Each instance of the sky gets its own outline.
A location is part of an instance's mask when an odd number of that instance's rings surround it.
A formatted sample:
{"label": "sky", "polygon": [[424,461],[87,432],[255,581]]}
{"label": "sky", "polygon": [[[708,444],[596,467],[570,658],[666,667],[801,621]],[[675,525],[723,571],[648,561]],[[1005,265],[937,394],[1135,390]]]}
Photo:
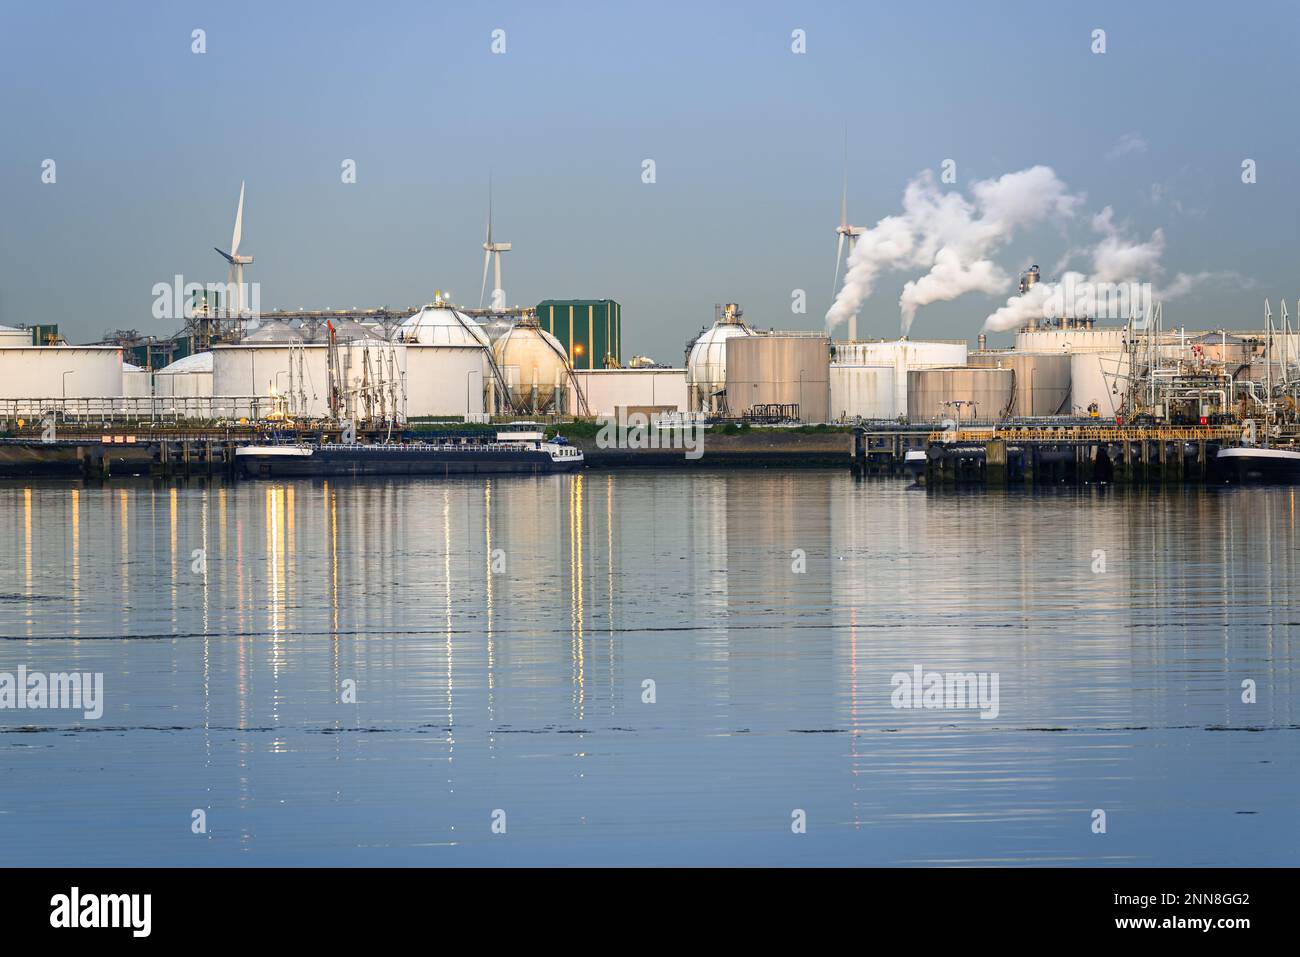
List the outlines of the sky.
{"label": "sky", "polygon": [[[154,285],[181,273],[187,281],[221,281],[241,181],[248,183],[241,252],[256,257],[245,278],[261,284],[261,309],[417,305],[443,289],[467,306],[479,305],[489,173],[494,185],[495,239],[514,243],[503,264],[506,301],[527,306],[548,298],[613,298],[622,303],[624,351],[678,364],[686,341],[712,320],[714,303],[737,301],[758,328],[822,330],[831,300],[846,128],[849,221],[864,228],[899,212],[907,183],[951,159],[956,190],[1037,165],[1048,166],[1081,205],[1073,222],[1044,221],[1017,232],[991,252],[1009,287],[921,307],[911,336],[973,339],[1031,261],[1048,273],[1070,252],[1097,241],[1091,218],[1104,212],[1136,242],[1162,231],[1161,282],[1185,272],[1206,279],[1164,307],[1165,324],[1199,328],[1259,326],[1265,299],[1300,296],[1300,137],[1294,83],[1300,4],[1265,0],[1246,8],[1204,3],[609,3],[63,2],[48,0],[0,8],[0,324],[57,322],[71,341],[90,341],[117,327],[165,336],[177,323],[153,318]],[[859,337],[897,336],[903,285],[927,270],[913,267],[883,274],[860,310]],[[343,161],[356,161],[356,182],[343,183]],[[54,159],[55,182],[41,182],[44,160]],[[1244,160],[1254,160],[1255,183],[1242,182]],[[192,52],[196,29],[204,30],[206,53]],[[495,30],[504,31],[505,52],[492,52]],[[1105,53],[1094,52],[1096,30],[1105,30]]]}

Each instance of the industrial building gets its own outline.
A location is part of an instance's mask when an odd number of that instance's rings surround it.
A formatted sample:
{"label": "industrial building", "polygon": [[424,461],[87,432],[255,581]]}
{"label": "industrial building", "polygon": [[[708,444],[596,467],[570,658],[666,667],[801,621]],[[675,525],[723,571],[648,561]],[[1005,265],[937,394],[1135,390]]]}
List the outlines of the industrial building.
{"label": "industrial building", "polygon": [[575,370],[570,384],[569,408],[579,408],[581,400],[576,390],[582,390],[590,416],[617,416],[620,409],[647,412],[688,412],[687,390],[687,370],[683,368],[634,368],[636,369]]}
{"label": "industrial building", "polygon": [[589,370],[620,367],[622,363],[621,334],[621,305],[612,299],[592,300],[548,300],[539,303],[536,308],[536,316],[541,329],[556,339],[562,346],[572,368]]}

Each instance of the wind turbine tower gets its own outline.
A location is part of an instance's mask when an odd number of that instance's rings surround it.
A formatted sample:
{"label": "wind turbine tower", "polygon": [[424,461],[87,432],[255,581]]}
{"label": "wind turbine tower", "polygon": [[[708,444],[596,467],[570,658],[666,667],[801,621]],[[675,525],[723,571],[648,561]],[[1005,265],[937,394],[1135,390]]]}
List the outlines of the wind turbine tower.
{"label": "wind turbine tower", "polygon": [[486,242],[482,245],[485,253],[482,285],[480,299],[480,308],[482,308],[486,287],[489,265],[494,260],[494,286],[491,306],[495,309],[505,309],[505,296],[502,285],[502,269],[501,254],[512,249],[512,244],[508,242],[493,242],[493,220],[491,180],[489,180],[489,213],[487,223]]}
{"label": "wind turbine tower", "polygon": [[[859,235],[865,231],[863,227],[849,225],[847,217],[847,172],[848,156],[846,130],[845,134],[843,176],[841,204],[841,222],[836,231],[838,235],[837,254],[832,291],[832,301],[838,290],[838,276],[841,265],[844,261],[844,247],[847,238],[849,258],[852,257]],[[848,318],[848,341],[857,340],[857,316],[856,312]]]}
{"label": "wind turbine tower", "polygon": [[242,317],[245,309],[243,267],[254,262],[254,257],[239,254],[239,248],[242,232],[242,216],[244,201],[245,184],[241,180],[241,187],[231,244],[231,251],[227,253],[214,246],[214,249],[229,263],[228,282],[234,285],[235,291],[234,309],[230,309],[231,303],[227,303],[227,313],[232,319]]}

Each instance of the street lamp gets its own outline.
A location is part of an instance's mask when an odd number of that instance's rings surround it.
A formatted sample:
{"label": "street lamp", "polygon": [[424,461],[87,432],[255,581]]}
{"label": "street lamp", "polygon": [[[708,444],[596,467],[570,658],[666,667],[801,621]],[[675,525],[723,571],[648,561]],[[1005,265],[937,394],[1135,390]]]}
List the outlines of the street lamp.
{"label": "street lamp", "polygon": [[66,376],[75,372],[77,370],[66,370],[62,372],[62,381],[63,399],[66,400]]}

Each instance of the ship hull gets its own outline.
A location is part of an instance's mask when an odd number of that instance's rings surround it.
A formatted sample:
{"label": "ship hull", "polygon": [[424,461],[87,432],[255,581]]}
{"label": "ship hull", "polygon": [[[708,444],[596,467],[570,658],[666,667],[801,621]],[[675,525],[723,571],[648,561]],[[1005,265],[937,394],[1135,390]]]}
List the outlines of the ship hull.
{"label": "ship hull", "polygon": [[1216,472],[1220,481],[1231,484],[1300,484],[1300,453],[1287,450],[1242,447],[1220,450],[1215,459]]}
{"label": "ship hull", "polygon": [[249,478],[408,476],[444,477],[486,474],[548,474],[574,472],[582,468],[582,458],[555,461],[546,451],[527,449],[507,451],[378,449],[360,448],[314,449],[308,454],[279,454],[275,451],[241,450],[237,458],[242,476]]}

